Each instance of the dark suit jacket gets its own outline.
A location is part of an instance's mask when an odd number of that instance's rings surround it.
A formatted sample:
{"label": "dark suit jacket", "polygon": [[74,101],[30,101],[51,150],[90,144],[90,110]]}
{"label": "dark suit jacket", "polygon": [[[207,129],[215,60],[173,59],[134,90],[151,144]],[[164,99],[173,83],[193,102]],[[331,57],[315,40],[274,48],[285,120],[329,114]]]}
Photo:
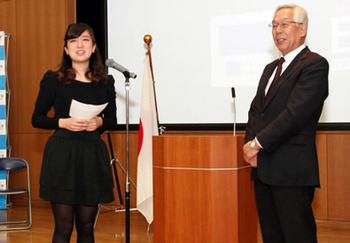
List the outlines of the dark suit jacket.
{"label": "dark suit jacket", "polygon": [[319,55],[312,52],[306,47],[298,54],[292,62],[282,74],[270,91],[268,100],[264,103],[265,89],[269,79],[277,65],[278,60],[276,60],[266,66],[260,80],[256,95],[251,104],[246,131],[246,142],[252,140],[255,136],[263,147],[258,156],[258,167],[252,169],[252,179],[259,179],[263,182],[270,185],[293,186],[320,186],[317,155],[315,141],[317,124],[321,113],[324,101],[328,95],[328,79],[329,65],[326,59]]}

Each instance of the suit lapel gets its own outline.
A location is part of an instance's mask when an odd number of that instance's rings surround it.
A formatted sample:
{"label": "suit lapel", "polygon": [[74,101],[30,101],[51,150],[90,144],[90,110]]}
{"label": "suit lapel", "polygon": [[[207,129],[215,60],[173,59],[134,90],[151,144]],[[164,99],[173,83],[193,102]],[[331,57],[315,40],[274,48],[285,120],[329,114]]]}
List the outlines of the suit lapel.
{"label": "suit lapel", "polygon": [[265,93],[266,87],[271,76],[274,70],[278,64],[278,59],[276,59],[276,60],[269,64],[264,71],[262,76],[261,79],[259,90],[260,97],[260,101],[263,105],[265,102]]}
{"label": "suit lapel", "polygon": [[[283,83],[288,81],[294,69],[299,68],[299,67],[301,64],[301,60],[305,58],[305,57],[309,52],[309,51],[308,47],[305,47],[294,59],[281,75],[276,81],[276,82],[270,91],[269,96],[265,103],[265,108],[266,108],[280,88]],[[270,74],[270,75],[266,82],[265,87],[269,78],[270,78],[272,74]],[[276,68],[277,64],[275,64],[273,70]],[[278,63],[278,59],[274,62]]]}

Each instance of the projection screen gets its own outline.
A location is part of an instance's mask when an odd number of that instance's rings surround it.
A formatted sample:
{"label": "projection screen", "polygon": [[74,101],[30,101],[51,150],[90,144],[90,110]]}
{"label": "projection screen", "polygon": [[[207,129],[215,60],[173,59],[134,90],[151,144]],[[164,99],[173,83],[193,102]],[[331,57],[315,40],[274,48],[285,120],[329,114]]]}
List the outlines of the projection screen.
{"label": "projection screen", "polygon": [[[231,94],[231,86],[236,90],[236,115],[238,123],[246,123],[249,106],[256,90],[259,79],[265,65],[278,57],[279,53],[273,43],[271,30],[268,26],[272,19],[275,8],[286,1],[269,1],[251,0],[243,1],[221,0],[212,1],[194,0],[178,0],[174,1],[154,0],[135,0],[131,1],[107,0],[108,28],[108,56],[138,75],[136,79],[130,79],[130,124],[138,124],[145,52],[143,37],[149,33],[152,37],[152,57],[160,124],[212,124],[233,123],[234,104]],[[306,9],[309,15],[309,26],[306,44],[312,50],[327,58],[330,64],[329,84],[330,94],[326,101],[320,122],[327,123],[348,123],[350,119],[350,107],[347,95],[350,89],[350,1],[342,0],[325,1],[315,0],[294,1]],[[110,69],[116,80],[118,115],[118,123],[125,124],[125,78],[120,72]]]}

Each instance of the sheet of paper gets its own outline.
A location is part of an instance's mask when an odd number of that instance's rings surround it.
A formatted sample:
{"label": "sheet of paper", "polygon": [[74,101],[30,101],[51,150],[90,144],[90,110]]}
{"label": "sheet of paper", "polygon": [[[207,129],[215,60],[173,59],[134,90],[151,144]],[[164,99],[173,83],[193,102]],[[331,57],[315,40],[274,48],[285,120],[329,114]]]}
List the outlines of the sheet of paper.
{"label": "sheet of paper", "polygon": [[104,110],[108,103],[108,102],[104,104],[98,105],[94,105],[82,103],[77,101],[73,99],[71,103],[69,115],[73,118],[80,119],[91,119],[99,114]]}

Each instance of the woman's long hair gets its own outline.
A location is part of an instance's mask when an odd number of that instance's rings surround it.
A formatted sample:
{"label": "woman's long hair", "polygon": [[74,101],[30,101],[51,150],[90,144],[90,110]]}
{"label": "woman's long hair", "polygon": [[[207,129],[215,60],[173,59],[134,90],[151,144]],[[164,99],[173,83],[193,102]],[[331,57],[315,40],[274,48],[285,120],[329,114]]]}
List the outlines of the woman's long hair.
{"label": "woman's long hair", "polygon": [[[99,51],[97,45],[95,51],[91,56],[89,62],[89,68],[85,75],[86,78],[91,80],[93,83],[97,83],[106,79],[107,77],[107,72],[104,64],[102,61],[101,55]],[[58,77],[58,81],[66,83],[72,83],[75,79],[76,74],[74,69],[72,67],[72,61],[69,55],[63,50],[63,54],[61,64],[59,70],[57,71]],[[69,26],[66,32],[64,42],[64,47],[68,46],[67,45],[67,41],[71,39],[78,38],[84,31],[88,31],[92,39],[93,44],[96,44],[96,41],[93,29],[89,25],[85,23],[77,23],[69,25]]]}

